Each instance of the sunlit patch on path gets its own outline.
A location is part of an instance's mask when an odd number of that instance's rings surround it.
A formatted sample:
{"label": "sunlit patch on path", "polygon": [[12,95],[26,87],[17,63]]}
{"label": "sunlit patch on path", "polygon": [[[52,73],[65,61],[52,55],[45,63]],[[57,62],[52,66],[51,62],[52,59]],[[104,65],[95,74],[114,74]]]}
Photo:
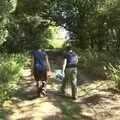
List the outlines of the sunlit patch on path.
{"label": "sunlit patch on path", "polygon": [[13,112],[9,115],[8,116],[8,120],[62,120],[62,112],[60,108],[58,106],[56,101],[58,100],[52,96],[54,95],[51,93],[47,93],[49,94],[48,97],[42,98],[36,98],[36,94],[35,83],[32,79],[33,79],[30,74],[30,69],[26,70],[25,69],[23,77],[24,79],[24,90],[19,93],[14,98],[13,96],[14,104],[11,109],[12,111]]}

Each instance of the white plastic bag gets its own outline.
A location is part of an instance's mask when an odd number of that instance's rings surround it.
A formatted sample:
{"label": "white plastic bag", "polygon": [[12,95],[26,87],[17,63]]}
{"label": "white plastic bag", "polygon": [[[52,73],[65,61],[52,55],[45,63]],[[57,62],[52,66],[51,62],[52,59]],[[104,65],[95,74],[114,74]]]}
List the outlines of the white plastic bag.
{"label": "white plastic bag", "polygon": [[55,79],[61,81],[64,79],[64,75],[61,69],[56,69],[55,74]]}

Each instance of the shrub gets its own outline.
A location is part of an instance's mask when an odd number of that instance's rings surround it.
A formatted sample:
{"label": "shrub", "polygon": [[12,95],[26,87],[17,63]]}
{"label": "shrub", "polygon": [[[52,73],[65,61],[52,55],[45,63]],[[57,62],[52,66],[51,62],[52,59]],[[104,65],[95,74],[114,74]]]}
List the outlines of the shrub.
{"label": "shrub", "polygon": [[119,60],[108,53],[102,52],[98,52],[91,50],[88,50],[90,49],[84,51],[80,50],[76,52],[78,53],[80,58],[79,59],[79,69],[90,73],[91,74],[97,75],[98,76],[105,77],[105,73],[104,66],[107,66],[110,61],[112,64],[116,64],[120,63],[118,62]]}
{"label": "shrub", "polygon": [[108,66],[104,67],[105,71],[106,69],[106,74],[107,78],[112,80],[113,82],[114,80],[115,86],[116,88],[120,90],[120,65],[113,65],[110,63],[109,62]]}
{"label": "shrub", "polygon": [[24,66],[25,60],[26,62],[26,57],[23,56],[25,55],[18,54],[20,55],[12,54],[13,55],[5,54],[3,55],[2,53],[0,56],[0,62],[1,60],[0,65],[0,101],[4,101],[3,100],[9,99],[9,98],[11,95],[12,94],[18,89],[19,89],[20,85],[20,77],[21,77]]}

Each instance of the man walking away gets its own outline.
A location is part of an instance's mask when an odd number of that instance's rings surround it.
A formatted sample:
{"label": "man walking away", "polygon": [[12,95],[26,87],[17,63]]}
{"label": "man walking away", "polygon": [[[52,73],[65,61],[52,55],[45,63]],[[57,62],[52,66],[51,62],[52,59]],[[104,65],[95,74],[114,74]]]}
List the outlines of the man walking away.
{"label": "man walking away", "polygon": [[36,50],[38,51],[33,52],[32,57],[32,71],[37,84],[37,96],[40,97],[44,97],[46,94],[46,87],[48,79],[47,74],[50,70],[50,66],[48,58],[48,55],[41,49]]}
{"label": "man walking away", "polygon": [[65,76],[62,82],[61,90],[64,95],[65,91],[66,83],[70,80],[72,88],[72,97],[74,100],[77,99],[77,69],[78,57],[76,53],[74,52],[73,51],[71,47],[68,47],[68,51],[66,55],[64,57],[63,70],[63,74],[65,74]]}

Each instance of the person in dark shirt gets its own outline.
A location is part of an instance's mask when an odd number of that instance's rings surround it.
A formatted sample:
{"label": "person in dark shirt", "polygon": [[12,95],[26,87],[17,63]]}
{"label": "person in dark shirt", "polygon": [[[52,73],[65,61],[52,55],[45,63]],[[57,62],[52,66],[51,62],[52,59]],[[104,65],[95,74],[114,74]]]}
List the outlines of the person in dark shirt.
{"label": "person in dark shirt", "polygon": [[48,79],[47,73],[51,71],[50,68],[49,60],[48,59],[48,55],[41,49],[36,50],[38,51],[33,52],[32,57],[32,72],[36,81],[37,85],[36,84],[37,88],[37,96],[42,97],[44,97],[46,94],[46,87]]}
{"label": "person in dark shirt", "polygon": [[76,53],[74,52],[73,51],[71,47],[68,47],[68,50],[64,57],[64,61],[62,71],[63,71],[63,75],[65,76],[62,82],[61,91],[63,95],[65,93],[65,89],[67,81],[71,81],[72,91],[72,97],[73,99],[77,99],[77,69],[78,57]]}

